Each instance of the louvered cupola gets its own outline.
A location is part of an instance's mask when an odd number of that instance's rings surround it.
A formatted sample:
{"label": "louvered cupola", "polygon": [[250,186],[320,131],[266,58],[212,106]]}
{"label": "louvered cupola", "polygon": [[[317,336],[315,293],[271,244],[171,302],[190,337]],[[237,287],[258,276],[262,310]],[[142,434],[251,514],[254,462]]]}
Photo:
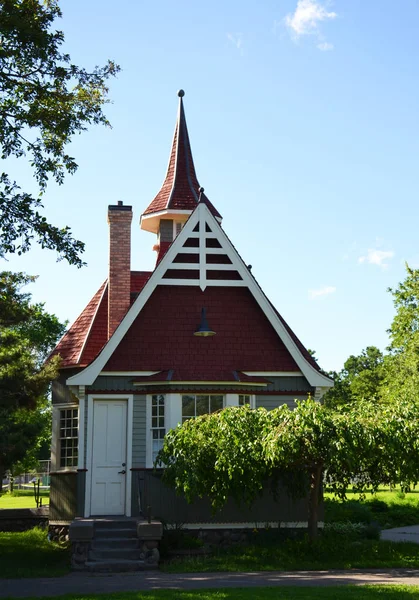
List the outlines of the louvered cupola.
{"label": "louvered cupola", "polygon": [[[189,138],[183,103],[184,90],[178,90],[179,104],[176,125],[165,179],[159,192],[141,216],[140,225],[143,230],[157,234],[157,244],[153,247],[158,253],[157,263],[161,260],[170,245],[180,232],[185,223],[203,197],[202,191],[196,175]],[[222,217],[205,196],[205,202],[216,219],[221,223]]]}

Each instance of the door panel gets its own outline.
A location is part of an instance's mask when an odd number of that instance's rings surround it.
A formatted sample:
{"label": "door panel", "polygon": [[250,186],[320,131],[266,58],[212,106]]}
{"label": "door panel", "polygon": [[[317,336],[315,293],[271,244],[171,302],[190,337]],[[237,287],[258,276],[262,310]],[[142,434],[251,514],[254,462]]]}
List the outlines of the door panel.
{"label": "door panel", "polygon": [[126,481],[126,474],[119,472],[126,471],[127,453],[127,402],[118,400],[107,400],[103,401],[94,401],[93,419],[92,482],[91,515],[123,515],[125,511]]}

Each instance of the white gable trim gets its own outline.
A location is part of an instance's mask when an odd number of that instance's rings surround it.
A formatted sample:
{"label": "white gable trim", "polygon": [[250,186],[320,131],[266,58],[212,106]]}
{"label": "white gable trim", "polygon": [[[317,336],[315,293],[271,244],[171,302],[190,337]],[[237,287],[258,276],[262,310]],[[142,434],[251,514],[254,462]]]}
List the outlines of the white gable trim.
{"label": "white gable trim", "polygon": [[104,295],[108,288],[108,283],[106,283],[96,307],[95,311],[90,323],[88,331],[83,343],[77,359],[77,363],[81,361],[81,358],[84,350],[86,346],[88,340],[95,320],[100,306],[102,302]]}
{"label": "white gable trim", "polygon": [[[139,295],[110,339],[96,359],[82,371],[66,380],[68,385],[91,385],[95,380],[154,291],[157,285],[199,285],[202,290],[209,286],[224,286],[228,287],[247,286],[303,374],[313,387],[332,387],[333,383],[330,379],[315,369],[304,357],[276,313],[272,306],[227,236],[207,207],[204,203],[200,203],[190,217],[183,228],[166,253]],[[211,229],[211,233],[215,234],[224,252],[231,259],[231,270],[236,270],[243,280],[207,280],[206,271],[205,254],[211,254],[211,249],[201,245],[205,234],[206,222]],[[172,263],[179,252],[188,252],[189,248],[183,246],[185,242],[191,235],[198,221],[200,225],[200,260],[196,267],[199,272],[199,282],[193,280],[163,279],[165,272],[170,268],[177,270],[182,270],[182,263]]]}

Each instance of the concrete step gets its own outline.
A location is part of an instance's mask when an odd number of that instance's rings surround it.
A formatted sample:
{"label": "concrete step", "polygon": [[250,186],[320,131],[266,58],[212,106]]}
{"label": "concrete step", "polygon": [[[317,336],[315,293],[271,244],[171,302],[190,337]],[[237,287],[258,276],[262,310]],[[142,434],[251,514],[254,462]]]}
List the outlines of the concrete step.
{"label": "concrete step", "polygon": [[94,535],[95,539],[108,539],[133,538],[137,538],[137,533],[136,528],[127,528],[123,527],[115,528],[104,528],[106,527],[99,528],[95,527]]}
{"label": "concrete step", "polygon": [[138,546],[138,539],[133,537],[116,537],[112,538],[102,537],[98,537],[96,536],[93,541],[93,549],[112,548],[127,548],[136,549]]}
{"label": "concrete step", "polygon": [[154,569],[158,568],[155,565],[151,566],[140,560],[111,560],[91,561],[86,561],[86,567],[89,572],[98,573],[105,573],[128,572]]}
{"label": "concrete step", "polygon": [[136,529],[137,520],[123,519],[106,519],[104,518],[102,519],[95,520],[94,525],[96,530],[105,529]]}
{"label": "concrete step", "polygon": [[89,560],[95,561],[110,560],[139,560],[144,558],[144,554],[142,554],[141,550],[137,548],[136,549],[128,548],[103,548],[99,549],[93,549],[89,551]]}

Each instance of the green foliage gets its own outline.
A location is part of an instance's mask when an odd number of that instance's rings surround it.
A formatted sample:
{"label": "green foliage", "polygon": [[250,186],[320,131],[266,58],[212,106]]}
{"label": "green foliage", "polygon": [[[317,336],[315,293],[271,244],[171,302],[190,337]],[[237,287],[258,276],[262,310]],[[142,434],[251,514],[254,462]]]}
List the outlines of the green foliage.
{"label": "green foliage", "polygon": [[413,269],[406,265],[407,277],[396,289],[389,289],[393,296],[393,300],[396,310],[396,314],[388,332],[390,336],[390,353],[386,360],[386,379],[384,389],[385,396],[390,401],[401,397],[413,400],[417,397],[417,392],[419,385],[419,269]]}
{"label": "green foliage", "polygon": [[385,362],[383,353],[377,348],[373,346],[369,346],[358,356],[351,355],[345,362],[343,369],[338,373],[334,372],[330,374],[334,381],[334,388],[330,389],[324,397],[323,402],[330,407],[334,407],[347,404],[362,399],[379,401],[381,397],[381,386],[384,380],[385,374]]}
{"label": "green foliage", "polygon": [[250,504],[270,478],[280,478],[293,496],[308,493],[297,474],[306,473],[310,474],[309,503],[309,530],[312,537],[316,536],[319,503],[322,479],[336,496],[344,498],[355,480],[358,491],[376,490],[382,485],[401,485],[404,490],[419,480],[419,404],[405,401],[382,406],[379,412],[373,402],[361,401],[334,411],[309,399],[298,403],[293,411],[285,405],[268,412],[263,409],[252,410],[247,407],[229,408],[187,422],[168,433],[158,459],[167,466],[163,477],[191,502],[197,496],[208,496],[214,509],[222,508],[230,496],[236,500]]}
{"label": "green foliage", "polygon": [[30,294],[22,291],[22,287],[35,279],[20,273],[0,272],[0,477],[16,463],[26,458],[26,463],[35,460],[37,450],[49,436],[51,420],[47,396],[50,383],[57,375],[59,360],[55,359],[43,364],[43,360],[65,329],[65,325],[60,323],[56,317],[47,313],[42,304],[30,305]]}
{"label": "green foliage", "polygon": [[72,238],[70,228],[51,225],[42,214],[42,195],[50,178],[62,185],[66,173],[74,173],[77,168],[76,160],[67,153],[67,146],[75,134],[85,131],[90,124],[110,125],[102,110],[108,93],[106,82],[119,71],[119,67],[110,61],[102,68],[96,67],[90,72],[72,63],[70,56],[61,50],[64,40],[63,32],[53,30],[54,21],[62,16],[57,0],[0,0],[0,29],[2,33],[0,49],[0,144],[3,159],[28,157],[41,193],[37,198],[21,190],[17,182],[10,179],[6,173],[0,174],[0,255],[26,252],[34,239],[44,248],[54,249],[71,264],[82,266],[80,256],[85,244]]}
{"label": "green foliage", "polygon": [[268,468],[263,455],[263,433],[269,422],[269,414],[265,409],[252,410],[247,406],[239,408],[230,407],[218,412],[188,420],[166,435],[163,448],[159,454],[156,464],[165,464],[164,480],[183,492],[190,503],[196,497],[209,496],[214,510],[220,509],[231,495],[238,502],[250,503],[262,489],[264,480],[268,475]]}

